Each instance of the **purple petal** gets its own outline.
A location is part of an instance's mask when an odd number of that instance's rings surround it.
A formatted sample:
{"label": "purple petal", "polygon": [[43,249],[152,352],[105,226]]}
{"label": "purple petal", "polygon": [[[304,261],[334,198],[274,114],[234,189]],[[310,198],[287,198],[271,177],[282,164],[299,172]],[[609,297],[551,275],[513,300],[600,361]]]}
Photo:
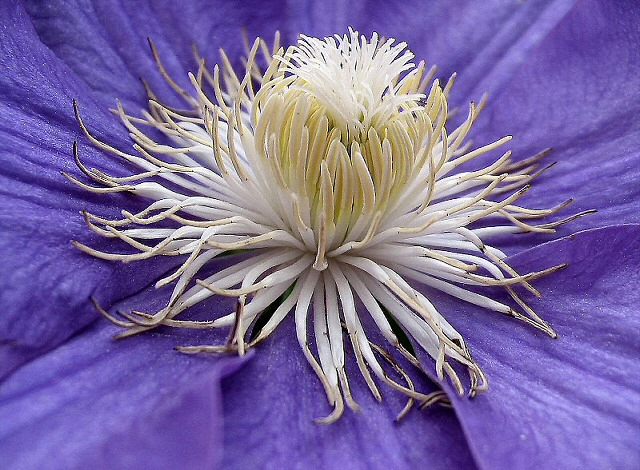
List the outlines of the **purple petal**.
{"label": "purple petal", "polygon": [[518,469],[539,468],[575,469],[582,468],[636,468],[640,458],[640,370],[638,365],[640,321],[637,312],[640,299],[637,288],[640,282],[640,225],[626,225],[587,231],[542,245],[507,260],[521,272],[547,267],[553,263],[569,262],[570,267],[536,282],[544,297],[530,302],[531,306],[558,331],[559,338],[555,341],[507,318],[469,308],[459,311],[446,307],[447,298],[437,304],[452,323],[466,338],[473,354],[488,375],[490,389],[474,399],[458,399],[454,405],[481,467]]}
{"label": "purple petal", "polygon": [[349,25],[366,34],[376,31],[384,36],[407,42],[410,49],[415,53],[417,61],[422,60],[438,66],[438,75],[446,80],[454,71],[459,74],[454,94],[458,101],[464,104],[470,99],[478,99],[485,91],[495,95],[501,91],[500,87],[527,58],[528,52],[541,41],[575,4],[575,0],[559,0],[530,2],[478,1],[471,0],[439,1],[407,0],[400,2],[383,2],[376,0],[348,0],[329,6],[324,2],[293,2],[294,14],[290,15],[291,29],[313,35],[325,36],[344,32]]}
{"label": "purple petal", "polygon": [[[587,228],[640,221],[640,119],[640,89],[637,72],[640,67],[640,9],[636,3],[621,5],[609,2],[583,1],[578,4],[540,45],[497,99],[489,101],[489,107],[478,122],[484,129],[477,141],[482,142],[507,134],[514,135],[514,154],[519,158],[529,156],[547,147],[555,148],[546,162],[558,161],[557,165],[534,183],[525,203],[543,208],[556,205],[569,198],[575,198],[575,203],[564,214],[597,208],[598,213],[577,220],[563,227],[559,233],[564,235]],[[546,237],[512,237],[514,251],[532,243],[544,241]]]}
{"label": "purple petal", "polygon": [[357,370],[350,371],[351,383],[354,397],[362,409],[357,413],[346,410],[341,419],[330,425],[315,424],[312,419],[326,416],[331,410],[326,401],[326,397],[311,368],[306,361],[296,339],[292,318],[287,318],[265,343],[257,348],[254,358],[237,374],[225,380],[223,387],[225,426],[224,443],[225,451],[223,468],[313,468],[386,469],[390,468],[471,469],[475,467],[466,442],[455,416],[451,410],[436,407],[422,411],[414,409],[399,424],[393,421],[407,401],[397,393],[382,386],[383,403],[375,402]]}
{"label": "purple petal", "polygon": [[147,101],[139,79],[144,77],[158,93],[169,90],[161,76],[148,46],[147,37],[153,40],[167,69],[182,86],[192,88],[186,73],[198,67],[191,48],[195,44],[209,61],[219,61],[218,49],[223,46],[232,60],[237,61],[244,52],[242,31],[245,27],[250,38],[260,35],[271,38],[280,25],[276,25],[286,2],[275,2],[268,8],[256,9],[253,2],[219,2],[215,5],[205,0],[190,2],[158,1],[80,1],[68,0],[48,5],[41,2],[27,2],[27,8],[41,39],[110,106],[116,98],[138,107]]}
{"label": "purple petal", "polygon": [[[84,331],[71,341],[22,367],[4,382],[0,391],[0,467],[20,469],[137,469],[142,468],[165,469],[216,469],[222,454],[222,414],[219,382],[221,378],[231,374],[244,361],[238,358],[212,357],[202,358],[183,355],[172,349],[184,341],[172,335],[153,333],[115,342],[110,337],[116,332],[114,327],[103,321]],[[161,304],[151,289],[131,300],[120,307]]]}
{"label": "purple petal", "polygon": [[190,48],[192,44],[198,45],[207,58],[217,60],[217,51],[222,45],[233,60],[242,53],[241,29],[245,28],[250,36],[263,35],[269,38],[279,29],[290,44],[299,32],[322,36],[345,32],[350,25],[367,34],[376,31],[383,35],[407,42],[419,60],[424,59],[441,67],[441,76],[448,77],[454,70],[462,74],[457,95],[466,97],[479,82],[483,84],[482,91],[498,92],[500,86],[526,58],[527,54],[566,13],[576,0],[559,0],[532,2],[470,1],[439,2],[407,1],[399,3],[364,0],[333,2],[273,2],[260,8],[252,2],[223,2],[214,9],[205,1],[178,5],[172,1],[141,2],[113,0],[79,5],[77,1],[58,2],[48,7],[39,2],[27,2],[27,6],[42,40],[95,90],[111,100],[115,97],[140,102],[142,96],[137,77],[143,77],[164,89],[148,49],[145,38],[150,37],[156,42],[169,70],[176,72],[176,80],[184,82],[184,72],[195,67]]}
{"label": "purple petal", "polygon": [[[84,209],[105,216],[120,216],[118,207],[137,208],[131,198],[121,195],[95,196],[68,181],[60,172],[65,171],[80,177],[71,152],[72,143],[81,133],[73,115],[72,97],[80,98],[82,112],[91,128],[111,142],[126,148],[126,132],[109,113],[90,98],[88,88],[40,42],[27,17],[19,8],[5,4],[1,16],[0,43],[3,71],[0,75],[0,111],[3,117],[0,127],[0,249],[3,255],[0,271],[0,303],[3,307],[0,323],[0,378],[30,358],[57,345],[98,317],[88,300],[93,294],[108,306],[115,300],[129,295],[148,285],[178,261],[166,259],[133,265],[100,261],[82,253],[70,244],[71,239],[78,239],[99,249],[113,249],[115,245],[90,232],[84,225],[80,210]],[[109,172],[124,172],[122,162],[81,144],[80,154],[87,167],[95,166]]]}

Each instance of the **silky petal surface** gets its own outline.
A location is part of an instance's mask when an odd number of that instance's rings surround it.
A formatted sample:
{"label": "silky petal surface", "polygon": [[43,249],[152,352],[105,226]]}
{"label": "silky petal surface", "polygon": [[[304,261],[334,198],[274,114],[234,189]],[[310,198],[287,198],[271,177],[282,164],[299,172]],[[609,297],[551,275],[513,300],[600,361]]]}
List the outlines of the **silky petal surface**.
{"label": "silky petal surface", "polygon": [[[212,470],[218,467],[222,454],[222,414],[220,390],[220,379],[236,370],[244,360],[236,357],[211,356],[204,358],[187,356],[172,349],[190,339],[158,332],[118,341],[111,340],[117,329],[105,320],[90,327],[65,344],[22,367],[8,378],[0,388],[0,467],[25,470],[30,469],[198,469]],[[160,307],[162,303],[152,288],[119,304],[124,309],[141,306]],[[212,302],[208,308],[225,307],[222,303]]]}
{"label": "silky petal surface", "polygon": [[368,35],[375,32],[407,42],[416,55],[416,59],[441,66],[439,76],[447,79],[454,71],[460,74],[458,95],[466,100],[481,82],[482,92],[500,93],[500,87],[526,59],[528,51],[537,44],[574,5],[575,0],[546,0],[527,2],[493,0],[481,3],[469,0],[382,2],[378,0],[336,1],[275,1],[258,5],[245,1],[222,1],[214,8],[206,1],[185,2],[93,1],[69,0],[50,5],[28,1],[27,6],[42,40],[97,92],[112,101],[116,96],[126,101],[141,99],[139,76],[165,90],[145,41],[148,36],[156,43],[167,68],[179,83],[188,86],[185,71],[197,68],[190,49],[194,43],[206,59],[218,62],[217,49],[223,46],[234,63],[243,51],[241,31],[245,29],[249,38],[261,35],[268,39],[279,29],[286,45],[294,42],[299,33],[322,36],[345,33],[349,25]]}
{"label": "silky petal surface", "polygon": [[[560,228],[558,235],[565,235],[588,228],[640,221],[640,87],[638,83],[638,71],[640,67],[640,9],[638,3],[580,1],[535,50],[496,100],[490,99],[488,106],[479,120],[476,142],[485,142],[507,134],[515,135],[512,145],[516,159],[530,156],[547,147],[553,147],[552,153],[543,160],[543,164],[558,163],[534,182],[532,189],[522,200],[524,205],[547,208],[572,198],[576,201],[560,214],[566,216],[593,208],[599,212],[576,220]],[[510,237],[503,241],[512,253],[549,239],[548,235],[533,236]]]}
{"label": "silky petal surface", "polygon": [[[81,111],[88,124],[100,137],[121,148],[130,147],[126,132],[106,109],[92,100],[87,86],[40,42],[28,18],[18,6],[4,4],[0,22],[0,61],[3,72],[0,76],[0,111],[4,118],[0,124],[0,247],[3,255],[0,271],[0,304],[4,306],[0,316],[0,378],[25,361],[59,344],[98,317],[88,298],[95,294],[108,306],[112,302],[132,294],[152,283],[178,261],[168,258],[132,265],[98,260],[82,253],[69,242],[75,239],[102,250],[119,250],[123,247],[93,233],[85,226],[80,210],[85,210],[108,217],[122,217],[119,208],[141,208],[139,199],[121,195],[95,195],[68,181],[60,172],[65,171],[82,180],[83,176],[74,163],[72,145],[75,139],[84,138],[73,115],[72,98],[80,98]],[[93,149],[82,140],[79,153],[85,165],[120,175],[132,169],[121,161]]]}
{"label": "silky petal surface", "polygon": [[330,5],[326,2],[313,1],[289,2],[293,12],[289,21],[295,26],[288,28],[310,35],[324,36],[343,33],[350,25],[364,34],[376,32],[385,37],[396,38],[398,42],[406,42],[410,50],[415,53],[415,62],[423,60],[438,67],[437,76],[446,81],[455,71],[458,75],[453,99],[458,104],[466,105],[468,100],[477,100],[487,91],[493,96],[503,92],[501,87],[526,60],[528,52],[544,38],[575,4],[575,0],[547,0],[527,2],[492,0],[480,2],[465,0],[438,1],[408,0],[400,2],[391,2],[376,0],[340,1]]}
{"label": "silky petal surface", "polygon": [[362,409],[359,413],[347,409],[338,421],[329,425],[316,424],[313,419],[325,417],[332,409],[327,403],[325,394],[315,375],[303,355],[296,338],[293,318],[289,316],[267,340],[256,349],[254,357],[240,372],[224,380],[222,385],[225,422],[223,468],[232,469],[254,468],[275,469],[285,468],[296,469],[378,469],[401,468],[445,469],[456,468],[473,469],[475,466],[463,434],[452,410],[436,406],[421,411],[414,409],[399,423],[394,420],[406,403],[405,397],[382,384],[383,403],[375,401],[360,375],[352,355],[347,356],[349,378],[354,397]]}
{"label": "silky petal surface", "polygon": [[212,3],[205,0],[186,2],[160,1],[156,2],[117,0],[101,1],[67,0],[55,3],[25,2],[43,42],[48,46],[83,79],[104,102],[111,106],[117,97],[137,112],[147,101],[140,79],[146,80],[159,95],[173,97],[170,89],[160,74],[149,47],[148,38],[154,42],[167,70],[177,82],[190,91],[193,89],[186,72],[197,70],[198,64],[191,49],[195,44],[211,66],[219,60],[218,48],[224,47],[231,60],[238,66],[245,49],[242,35],[243,27],[251,40],[259,34],[270,40],[278,27],[277,23],[286,2],[273,1],[269,8],[255,8],[254,3],[229,1]]}
{"label": "silky petal surface", "polygon": [[454,405],[480,467],[520,469],[539,468],[568,469],[593,468],[636,469],[640,458],[640,370],[637,359],[640,352],[640,321],[636,311],[640,301],[637,287],[640,282],[640,225],[627,225],[584,231],[566,238],[544,244],[507,259],[509,263],[521,272],[544,268],[553,263],[570,263],[566,269],[537,281],[535,285],[542,293],[542,298],[530,300],[531,307],[555,328],[560,338],[555,340],[503,316],[471,307],[460,309],[450,299],[438,298],[437,307],[464,336],[476,360],[488,375],[490,389],[473,399],[458,398]]}

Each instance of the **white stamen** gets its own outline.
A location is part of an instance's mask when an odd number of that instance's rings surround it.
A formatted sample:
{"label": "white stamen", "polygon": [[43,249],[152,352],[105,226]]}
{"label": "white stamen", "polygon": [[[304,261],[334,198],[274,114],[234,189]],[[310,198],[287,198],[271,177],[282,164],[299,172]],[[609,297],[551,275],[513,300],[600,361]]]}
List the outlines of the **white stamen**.
{"label": "white stamen", "polygon": [[[97,187],[65,174],[73,182],[96,193],[126,192],[150,200],[148,207],[136,213],[123,210],[123,219],[110,220],[84,212],[88,227],[101,236],[117,238],[135,249],[134,253],[105,253],[74,241],[74,246],[95,257],[126,262],[163,255],[184,257],[184,262],[155,285],[175,284],[167,306],[154,314],[133,311],[118,318],[96,306],[104,316],[126,330],[119,337],[133,335],[162,325],[180,328],[232,328],[226,345],[180,347],[185,353],[233,351],[242,354],[268,337],[292,309],[300,348],[325,389],[333,413],[318,422],[331,422],[339,418],[345,407],[358,408],[349,388],[344,339],[347,334],[360,372],[375,399],[382,400],[376,379],[407,395],[409,401],[399,418],[416,399],[426,405],[447,399],[441,391],[426,395],[416,390],[409,371],[405,371],[393,356],[397,352],[422,369],[413,347],[431,355],[438,378],[448,378],[460,394],[466,388],[452,364],[456,362],[468,370],[470,396],[487,387],[486,379],[462,337],[418,288],[428,286],[472,304],[517,318],[555,337],[555,332],[513,291],[516,284],[538,294],[529,282],[564,266],[520,275],[504,261],[504,254],[484,241],[492,236],[523,232],[548,232],[582,214],[538,226],[526,221],[554,214],[571,201],[547,210],[521,208],[514,203],[526,192],[546,151],[521,162],[512,162],[508,151],[480,170],[460,171],[461,165],[504,146],[511,136],[474,148],[467,138],[487,99],[471,104],[467,118],[456,129],[449,129],[447,100],[455,75],[442,88],[437,80],[426,90],[435,70],[425,74],[424,62],[414,66],[407,45],[373,35],[369,39],[350,29],[348,34],[321,39],[304,36],[286,51],[257,39],[248,53],[245,72],[237,76],[224,52],[221,65],[209,72],[201,59],[197,74],[188,74],[194,91],[183,90],[167,73],[154,45],[150,44],[161,74],[189,107],[184,112],[163,104],[147,86],[150,108],[139,117],[129,116],[119,102],[115,111],[131,135],[137,155],[121,151],[93,136],[74,107],[80,127],[93,145],[141,168],[138,174],[117,177],[83,166],[74,144],[77,166]],[[179,317],[184,311],[214,295],[238,297],[235,310],[202,322]],[[252,251],[249,257],[202,279],[197,276],[215,257],[232,250]],[[516,307],[494,300],[487,294],[466,289],[500,285],[509,293]],[[369,317],[394,353],[373,342]],[[144,129],[145,125],[162,134],[152,138]],[[308,321],[313,322],[313,338],[309,339]],[[258,61],[267,62],[262,74]]]}

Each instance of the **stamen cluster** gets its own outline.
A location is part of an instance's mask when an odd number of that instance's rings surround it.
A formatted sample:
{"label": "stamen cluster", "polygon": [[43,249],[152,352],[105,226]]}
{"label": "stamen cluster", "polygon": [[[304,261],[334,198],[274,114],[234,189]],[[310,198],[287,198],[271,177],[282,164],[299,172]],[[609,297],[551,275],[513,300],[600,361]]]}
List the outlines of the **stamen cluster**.
{"label": "stamen cluster", "polygon": [[[116,111],[134,139],[135,155],[117,149],[93,136],[75,110],[80,124],[91,143],[140,167],[141,173],[118,178],[84,166],[73,148],[79,168],[100,186],[89,185],[68,174],[75,183],[97,193],[126,192],[151,201],[145,210],[134,214],[123,209],[123,219],[110,220],[84,212],[88,226],[100,235],[120,239],[136,250],[129,254],[105,253],[74,241],[77,248],[100,258],[129,262],[161,255],[182,257],[183,263],[156,286],[174,285],[167,307],[154,313],[120,312],[116,317],[95,304],[104,315],[124,329],[121,338],[162,326],[201,329],[230,327],[226,344],[180,347],[181,352],[235,352],[242,354],[269,336],[288,315],[293,315],[300,348],[322,383],[334,410],[323,422],[337,420],[346,406],[357,408],[346,371],[345,348],[351,348],[360,371],[372,394],[380,400],[379,381],[410,397],[402,416],[415,399],[424,405],[447,399],[442,392],[427,394],[416,391],[409,372],[401,366],[396,353],[422,371],[424,366],[412,349],[421,349],[433,358],[438,379],[449,378],[461,395],[465,388],[452,363],[462,364],[469,374],[471,395],[487,387],[486,379],[462,337],[423,292],[433,289],[528,323],[554,337],[555,333],[513,290],[518,285],[538,295],[529,282],[563,266],[520,275],[504,261],[505,254],[484,242],[490,237],[527,231],[550,232],[571,218],[535,226],[527,222],[556,212],[571,201],[547,210],[522,208],[515,202],[529,190],[528,183],[539,174],[536,163],[546,152],[514,164],[508,150],[484,168],[461,172],[459,166],[506,144],[510,136],[474,149],[467,137],[485,102],[471,103],[465,122],[449,131],[447,99],[455,76],[443,87],[422,62],[415,66],[405,44],[372,36],[369,40],[352,29],[346,35],[320,39],[302,36],[296,45],[283,50],[277,36],[272,50],[259,38],[249,50],[244,75],[237,76],[225,54],[210,73],[202,60],[197,73],[189,75],[195,91],[182,90],[167,74],[152,43],[152,49],[162,74],[190,108],[185,111],[163,105],[149,88],[149,109],[140,117],[131,117],[119,103]],[[236,309],[203,322],[184,318],[183,312],[215,295],[237,298]],[[244,259],[206,277],[199,274],[220,256],[236,249],[247,254]],[[502,286],[514,301],[515,308],[478,292],[478,288]],[[161,132],[167,138],[159,143],[143,131],[146,126]],[[260,52],[268,65],[263,73],[258,65]],[[387,346],[375,342],[373,338],[383,337]]]}

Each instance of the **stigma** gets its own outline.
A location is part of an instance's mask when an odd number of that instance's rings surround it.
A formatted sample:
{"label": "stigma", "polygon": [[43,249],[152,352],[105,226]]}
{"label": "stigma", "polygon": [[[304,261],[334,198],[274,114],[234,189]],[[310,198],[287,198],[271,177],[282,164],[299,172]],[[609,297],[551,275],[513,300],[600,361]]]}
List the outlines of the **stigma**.
{"label": "stigma", "polygon": [[[109,219],[83,211],[88,227],[99,235],[120,240],[132,248],[132,253],[109,253],[72,241],[79,250],[106,260],[129,262],[161,256],[177,256],[182,263],[155,286],[174,286],[165,308],[154,312],[107,312],[94,300],[97,310],[123,330],[117,337],[131,336],[162,326],[197,329],[228,329],[226,343],[180,346],[182,353],[244,353],[268,337],[286,318],[292,316],[301,352],[322,384],[333,411],[319,422],[335,422],[346,408],[359,409],[350,387],[346,364],[352,359],[375,399],[382,400],[381,384],[406,395],[408,402],[400,417],[417,401],[421,406],[449,400],[444,392],[417,391],[411,376],[433,372],[439,382],[449,381],[457,393],[473,395],[488,388],[487,379],[464,339],[429,296],[437,291],[528,324],[555,338],[556,332],[528,306],[517,289],[540,295],[530,282],[561,269],[564,265],[522,274],[513,269],[487,240],[523,232],[549,232],[581,214],[547,223],[533,223],[560,210],[572,201],[547,209],[528,209],[517,204],[543,169],[538,161],[549,152],[512,162],[508,136],[475,147],[468,137],[487,99],[471,104],[461,124],[451,127],[448,101],[455,75],[445,83],[434,80],[435,68],[428,69],[423,61],[415,64],[406,44],[374,35],[367,37],[351,29],[346,34],[323,38],[301,36],[295,45],[282,49],[277,34],[272,47],[260,38],[247,51],[245,71],[237,75],[223,51],[221,65],[209,69],[202,59],[196,73],[189,73],[192,89],[183,89],[167,74],[156,48],[150,44],[160,72],[185,103],[184,110],[165,105],[147,86],[148,106],[138,117],[128,114],[119,102],[115,111],[132,138],[135,153],[126,152],[96,138],[82,120],[77,102],[73,104],[79,124],[91,144],[136,166],[140,172],[121,178],[84,166],[74,143],[76,164],[88,179],[65,174],[71,181],[95,193],[123,192],[147,201],[147,208],[135,213],[122,208],[123,218]],[[235,308],[206,320],[190,320],[185,312],[215,296],[235,298]],[[502,287],[511,301],[498,301],[489,294]],[[238,252],[234,262],[221,266],[220,257]],[[483,155],[487,166],[465,164]]]}

